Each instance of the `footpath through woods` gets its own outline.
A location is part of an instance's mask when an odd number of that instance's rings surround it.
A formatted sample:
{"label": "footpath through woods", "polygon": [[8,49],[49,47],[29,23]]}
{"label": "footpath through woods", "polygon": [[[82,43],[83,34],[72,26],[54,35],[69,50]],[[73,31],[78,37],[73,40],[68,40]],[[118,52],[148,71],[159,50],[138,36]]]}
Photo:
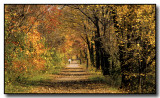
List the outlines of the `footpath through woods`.
{"label": "footpath through woods", "polygon": [[53,79],[52,80],[40,81],[39,85],[38,85],[33,89],[31,93],[121,93],[121,92],[117,90],[113,90],[108,86],[107,85],[104,81],[98,81],[88,79],[94,75],[88,72],[82,67],[74,61],[73,62],[65,67],[59,74],[55,75],[51,75],[51,76]]}

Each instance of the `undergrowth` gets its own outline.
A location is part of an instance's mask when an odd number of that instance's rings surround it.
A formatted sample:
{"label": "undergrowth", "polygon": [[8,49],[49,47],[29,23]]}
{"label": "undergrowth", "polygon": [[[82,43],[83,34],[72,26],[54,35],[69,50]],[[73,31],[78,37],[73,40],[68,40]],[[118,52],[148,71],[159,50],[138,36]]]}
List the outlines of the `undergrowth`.
{"label": "undergrowth", "polygon": [[[5,83],[5,93],[30,93],[31,91],[34,87],[35,86],[39,85],[40,83],[44,81],[48,81],[52,79],[53,77],[50,76],[53,74],[58,74],[63,67],[64,66],[56,66],[45,72],[35,72],[31,74],[26,74],[20,77],[10,81],[6,81]],[[7,80],[8,79],[7,76],[4,78]]]}

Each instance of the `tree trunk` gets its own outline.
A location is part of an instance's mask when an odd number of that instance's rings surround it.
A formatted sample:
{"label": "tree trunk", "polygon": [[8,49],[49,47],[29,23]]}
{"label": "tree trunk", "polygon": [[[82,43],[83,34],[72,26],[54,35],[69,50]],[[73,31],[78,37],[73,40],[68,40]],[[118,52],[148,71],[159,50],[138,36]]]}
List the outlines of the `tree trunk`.
{"label": "tree trunk", "polygon": [[88,69],[88,59],[87,57],[87,62],[86,69]]}
{"label": "tree trunk", "polygon": [[104,75],[109,75],[109,68],[110,64],[108,60],[109,56],[109,54],[107,54],[105,50],[103,49],[105,48],[101,48],[101,66],[103,74]]}
{"label": "tree trunk", "polygon": [[90,60],[92,64],[93,67],[95,67],[94,60],[94,54],[93,43],[91,43],[90,56]]}
{"label": "tree trunk", "polygon": [[94,56],[93,51],[94,53],[93,48],[93,44],[91,43],[90,42],[86,33],[86,40],[89,52],[90,59],[91,63],[92,66],[96,66],[94,64]]}
{"label": "tree trunk", "polygon": [[[121,87],[119,88],[127,89],[129,84],[129,81],[131,81],[126,79],[127,75],[123,73],[125,72],[123,71],[127,71],[128,67],[127,65],[124,65],[125,60],[124,59],[125,53],[123,52],[125,49],[124,45],[122,44],[120,44],[119,47],[119,52],[120,56],[119,54],[119,60],[121,64],[120,63],[121,69],[121,74],[122,78],[121,83]],[[115,9],[114,8],[112,12],[113,15],[113,19],[114,27],[116,31],[114,32],[116,33],[120,36],[121,36],[123,40],[123,29],[118,25],[118,21],[116,20],[117,16],[117,13]],[[119,42],[119,40],[116,41]]]}
{"label": "tree trunk", "polygon": [[101,48],[100,41],[100,33],[99,26],[98,19],[99,18],[95,17],[96,21],[95,20],[96,29],[97,29],[95,33],[95,43],[96,57],[96,69],[100,69],[101,61],[100,48]]}

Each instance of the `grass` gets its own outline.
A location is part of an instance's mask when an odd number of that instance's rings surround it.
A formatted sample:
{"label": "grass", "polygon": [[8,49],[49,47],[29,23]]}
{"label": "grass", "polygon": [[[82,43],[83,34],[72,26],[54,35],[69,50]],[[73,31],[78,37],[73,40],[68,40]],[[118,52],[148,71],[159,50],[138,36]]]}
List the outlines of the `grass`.
{"label": "grass", "polygon": [[50,76],[53,74],[56,74],[60,72],[60,70],[64,67],[55,67],[53,68],[48,71],[44,73],[41,72],[41,73],[36,72],[31,75],[28,75],[26,76],[27,78],[22,77],[24,78],[20,80],[22,81],[17,80],[5,83],[5,93],[30,93],[33,88],[34,90],[34,86],[41,85],[39,84],[43,81],[49,81],[54,78]]}
{"label": "grass", "polygon": [[50,75],[48,74],[40,74],[35,76],[34,76],[31,78],[27,79],[27,81],[42,81],[51,79]]}
{"label": "grass", "polygon": [[93,76],[89,77],[90,80],[95,81],[99,81],[106,82],[106,78],[104,76],[100,75],[96,76]]}
{"label": "grass", "polygon": [[114,91],[118,90],[118,89],[114,87],[110,87],[107,89]]}
{"label": "grass", "polygon": [[6,85],[5,86],[5,93],[29,93],[32,88],[31,86],[24,86],[17,82],[18,83],[13,82],[15,83],[10,83]]}
{"label": "grass", "polygon": [[30,93],[31,89],[33,89],[36,84],[37,86],[37,83],[41,81],[49,80],[52,78],[47,74],[37,74],[39,75],[35,75],[29,78],[22,81],[16,82],[18,81],[13,81],[15,82],[5,84],[5,93]]}
{"label": "grass", "polygon": [[101,70],[97,70],[96,68],[92,66],[88,66],[88,69],[86,69],[86,63],[85,65],[84,63],[80,65],[81,67],[85,69],[90,73],[96,75],[102,75],[102,71]]}
{"label": "grass", "polygon": [[113,80],[110,78],[112,77],[100,75],[95,75],[88,78],[92,81],[106,82],[104,83],[107,84],[103,86],[106,88],[108,88],[108,90],[113,91],[118,91],[118,88],[120,87],[116,86],[115,85],[115,84]]}
{"label": "grass", "polygon": [[61,70],[62,68],[63,70],[64,66],[57,66],[53,68],[50,70],[51,75],[52,74],[58,74]]}
{"label": "grass", "polygon": [[106,82],[107,85],[117,88],[119,88],[121,84],[121,75],[117,74],[112,75],[108,75],[104,76],[101,70],[96,70],[96,68],[92,66],[89,66],[87,70],[86,68],[86,64],[82,64],[80,65],[90,73],[94,75],[88,78],[91,80],[96,81],[101,81]]}
{"label": "grass", "polygon": [[107,85],[115,88],[119,88],[121,85],[121,77],[119,76],[116,77],[118,78],[113,78],[112,76],[106,75],[107,76],[99,75],[95,75],[89,78],[90,80],[99,81],[105,82]]}
{"label": "grass", "polygon": [[[27,77],[30,77],[25,79],[21,79],[21,81],[17,82],[18,81],[13,81],[11,84],[10,82],[6,83],[5,88],[5,93],[31,93],[35,88],[36,87],[43,85],[49,85],[52,83],[50,82],[53,78],[52,75],[55,74],[59,73],[63,67],[55,67],[53,68],[48,71],[44,73],[36,73],[36,72],[33,74]],[[93,81],[105,82],[107,84],[103,86],[107,87],[109,90],[113,90],[113,91],[117,90],[117,88],[113,86],[113,82],[114,82],[110,76],[103,76],[101,72],[99,71],[95,71],[95,69],[90,67],[89,69],[88,67],[88,72],[91,73],[93,73],[93,76],[89,77],[90,80]]]}

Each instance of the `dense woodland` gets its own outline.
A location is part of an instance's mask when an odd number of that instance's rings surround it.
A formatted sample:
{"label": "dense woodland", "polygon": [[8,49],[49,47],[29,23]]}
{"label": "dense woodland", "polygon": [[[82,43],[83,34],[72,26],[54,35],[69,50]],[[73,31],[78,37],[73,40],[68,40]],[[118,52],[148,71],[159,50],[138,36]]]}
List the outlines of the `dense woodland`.
{"label": "dense woodland", "polygon": [[95,71],[101,71],[104,76],[109,77],[113,80],[113,86],[118,86],[119,89],[122,89],[131,93],[156,93],[156,75],[155,77],[156,72],[155,65],[156,61],[155,48],[155,5],[5,5],[5,38],[5,85],[11,85],[16,82],[24,80],[33,76],[37,74],[43,73],[49,73],[52,69],[56,74],[57,69],[62,67],[68,63],[68,59],[75,55],[81,60],[81,63],[86,65],[86,69],[92,67],[96,69]]}

